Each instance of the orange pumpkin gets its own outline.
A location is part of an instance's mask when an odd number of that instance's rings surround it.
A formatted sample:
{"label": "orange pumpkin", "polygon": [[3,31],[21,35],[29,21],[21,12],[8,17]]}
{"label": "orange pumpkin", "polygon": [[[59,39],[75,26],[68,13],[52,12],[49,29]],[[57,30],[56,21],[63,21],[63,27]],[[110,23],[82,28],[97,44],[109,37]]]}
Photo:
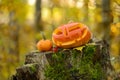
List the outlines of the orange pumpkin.
{"label": "orange pumpkin", "polygon": [[81,45],[85,44],[89,41],[91,37],[91,33],[87,27],[87,26],[81,23],[76,23],[78,22],[74,23],[70,23],[59,27],[55,29],[52,35],[52,37],[53,43],[59,47],[66,48],[70,48],[77,47]]}
{"label": "orange pumpkin", "polygon": [[51,50],[52,46],[52,42],[49,40],[41,40],[37,43],[37,47],[39,51],[47,51]]}

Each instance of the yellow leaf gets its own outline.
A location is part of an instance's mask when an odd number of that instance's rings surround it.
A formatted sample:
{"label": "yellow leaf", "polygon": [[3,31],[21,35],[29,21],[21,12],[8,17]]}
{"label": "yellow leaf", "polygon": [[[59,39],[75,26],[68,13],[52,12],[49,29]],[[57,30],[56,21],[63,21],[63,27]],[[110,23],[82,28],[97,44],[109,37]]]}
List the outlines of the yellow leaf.
{"label": "yellow leaf", "polygon": [[74,48],[74,49],[82,51],[82,49],[86,46],[85,45],[78,47]]}

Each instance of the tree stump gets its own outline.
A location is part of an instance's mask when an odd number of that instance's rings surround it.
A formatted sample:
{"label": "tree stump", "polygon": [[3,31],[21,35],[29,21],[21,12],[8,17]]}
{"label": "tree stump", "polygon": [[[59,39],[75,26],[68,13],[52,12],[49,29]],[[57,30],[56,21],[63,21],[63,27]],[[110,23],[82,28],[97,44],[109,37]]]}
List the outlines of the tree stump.
{"label": "tree stump", "polygon": [[[63,49],[55,53],[51,52],[53,51],[47,52],[32,52],[27,54],[26,56],[24,65],[16,69],[16,74],[11,77],[11,80],[107,80],[107,76],[109,75],[109,71],[112,69],[113,69],[110,62],[110,55],[108,49],[108,43],[107,45],[106,41],[97,41],[99,42],[89,43],[85,45],[84,45],[78,49],[79,48],[67,49]],[[98,73],[101,72],[100,74]],[[92,57],[89,57],[90,56]]]}

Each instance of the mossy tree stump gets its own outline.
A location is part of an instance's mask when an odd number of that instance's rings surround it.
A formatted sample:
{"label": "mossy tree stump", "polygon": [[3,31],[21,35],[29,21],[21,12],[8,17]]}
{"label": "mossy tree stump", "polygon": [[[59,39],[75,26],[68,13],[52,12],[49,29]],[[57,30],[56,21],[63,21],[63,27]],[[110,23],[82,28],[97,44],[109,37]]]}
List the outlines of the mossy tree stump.
{"label": "mossy tree stump", "polygon": [[113,69],[110,62],[110,57],[108,49],[108,44],[104,41],[100,41],[96,42],[92,42],[82,46],[82,47],[70,49],[62,49],[55,53],[51,52],[32,52],[26,55],[25,64],[22,66],[16,69],[16,74],[12,76],[11,80],[107,80],[107,76],[109,75],[109,70]]}

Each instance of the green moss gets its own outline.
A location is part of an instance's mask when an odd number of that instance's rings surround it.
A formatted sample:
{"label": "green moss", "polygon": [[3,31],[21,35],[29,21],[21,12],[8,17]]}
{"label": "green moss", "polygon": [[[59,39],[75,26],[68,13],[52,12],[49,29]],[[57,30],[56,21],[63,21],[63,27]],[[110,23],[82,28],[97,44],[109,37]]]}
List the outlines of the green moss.
{"label": "green moss", "polygon": [[88,45],[90,46],[85,46],[82,50],[82,51],[77,50],[73,49],[67,50],[62,50],[52,55],[52,60],[53,60],[51,65],[46,66],[45,72],[45,76],[46,76],[48,80],[99,80],[104,79],[104,74],[100,63],[98,62],[97,61],[94,65],[93,62],[93,58],[95,53],[96,47],[93,45]]}
{"label": "green moss", "polygon": [[36,72],[37,68],[36,70],[36,64],[32,65],[29,67],[31,73],[32,73]]}

